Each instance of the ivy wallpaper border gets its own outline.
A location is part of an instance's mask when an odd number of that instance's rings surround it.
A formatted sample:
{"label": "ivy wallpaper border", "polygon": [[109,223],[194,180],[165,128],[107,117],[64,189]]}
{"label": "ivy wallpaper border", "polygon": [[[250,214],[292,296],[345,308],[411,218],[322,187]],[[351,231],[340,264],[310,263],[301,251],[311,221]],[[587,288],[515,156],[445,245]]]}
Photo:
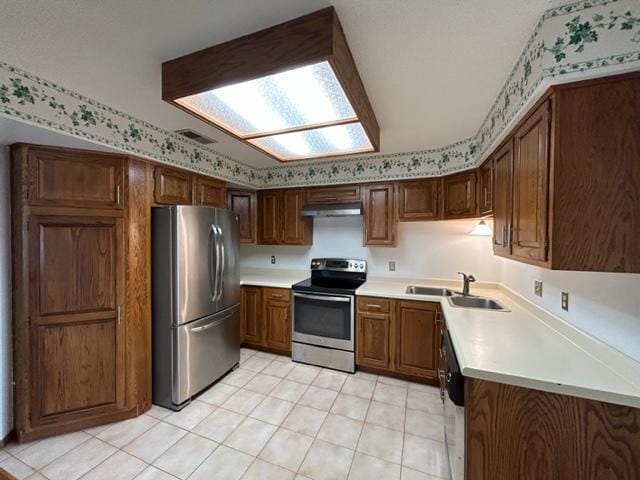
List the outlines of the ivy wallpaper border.
{"label": "ivy wallpaper border", "polygon": [[541,92],[542,84],[576,79],[595,70],[605,75],[640,67],[640,3],[636,0],[583,0],[545,11],[477,132],[473,137],[439,148],[410,152],[299,162],[272,167],[256,168],[152,124],[0,61],[0,114],[137,155],[256,188],[372,181],[435,176],[471,168],[479,163],[510,125]]}

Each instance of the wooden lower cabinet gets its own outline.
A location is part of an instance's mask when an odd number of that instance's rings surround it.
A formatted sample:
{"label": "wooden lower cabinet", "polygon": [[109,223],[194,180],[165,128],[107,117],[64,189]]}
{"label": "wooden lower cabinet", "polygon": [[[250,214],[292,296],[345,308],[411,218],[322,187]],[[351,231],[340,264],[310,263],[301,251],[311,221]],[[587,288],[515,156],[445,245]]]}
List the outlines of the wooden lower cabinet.
{"label": "wooden lower cabinet", "polygon": [[288,354],[291,350],[291,295],[289,289],[260,287],[256,286],[241,286],[241,335],[243,344],[267,348]]}
{"label": "wooden lower cabinet", "polygon": [[466,378],[465,383],[465,460],[466,478],[476,480],[527,480],[550,479],[613,480],[640,478],[640,409],[476,379]]}
{"label": "wooden lower cabinet", "polygon": [[356,348],[356,362],[359,366],[372,368],[385,373],[400,374],[433,382],[437,379],[439,337],[437,332],[440,313],[439,303],[385,299],[373,297],[357,297]]}

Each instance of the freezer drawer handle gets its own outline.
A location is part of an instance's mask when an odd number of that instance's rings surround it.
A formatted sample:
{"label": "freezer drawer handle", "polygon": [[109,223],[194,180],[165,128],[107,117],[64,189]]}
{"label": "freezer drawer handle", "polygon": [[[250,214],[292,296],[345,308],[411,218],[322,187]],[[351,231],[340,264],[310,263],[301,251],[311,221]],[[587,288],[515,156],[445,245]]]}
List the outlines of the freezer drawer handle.
{"label": "freezer drawer handle", "polygon": [[206,325],[198,327],[193,328],[189,331],[195,333],[207,330],[211,328],[219,325],[223,323],[223,321],[230,317],[228,316],[221,319]]}

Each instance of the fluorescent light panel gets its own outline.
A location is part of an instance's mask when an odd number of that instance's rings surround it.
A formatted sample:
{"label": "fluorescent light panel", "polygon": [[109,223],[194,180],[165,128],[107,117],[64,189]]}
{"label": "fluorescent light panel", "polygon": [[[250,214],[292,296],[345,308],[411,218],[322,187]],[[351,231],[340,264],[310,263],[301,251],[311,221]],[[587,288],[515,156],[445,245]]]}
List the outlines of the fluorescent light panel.
{"label": "fluorescent light panel", "polygon": [[373,147],[357,118],[356,114],[329,63],[324,61],[314,64],[176,99],[179,104],[211,122],[218,125],[281,160],[287,160],[372,151]]}

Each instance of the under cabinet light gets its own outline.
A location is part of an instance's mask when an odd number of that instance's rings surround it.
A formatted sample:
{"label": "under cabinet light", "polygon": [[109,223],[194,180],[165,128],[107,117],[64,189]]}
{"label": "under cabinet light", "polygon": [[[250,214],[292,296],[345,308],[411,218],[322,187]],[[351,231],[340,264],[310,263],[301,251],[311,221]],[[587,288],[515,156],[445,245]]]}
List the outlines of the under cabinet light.
{"label": "under cabinet light", "polygon": [[492,231],[490,226],[486,224],[484,220],[480,220],[469,233],[469,235],[478,236],[490,236],[492,235]]}
{"label": "under cabinet light", "polygon": [[281,161],[287,161],[379,151],[379,128],[333,6],[291,21],[163,63],[163,98],[173,104]]}

